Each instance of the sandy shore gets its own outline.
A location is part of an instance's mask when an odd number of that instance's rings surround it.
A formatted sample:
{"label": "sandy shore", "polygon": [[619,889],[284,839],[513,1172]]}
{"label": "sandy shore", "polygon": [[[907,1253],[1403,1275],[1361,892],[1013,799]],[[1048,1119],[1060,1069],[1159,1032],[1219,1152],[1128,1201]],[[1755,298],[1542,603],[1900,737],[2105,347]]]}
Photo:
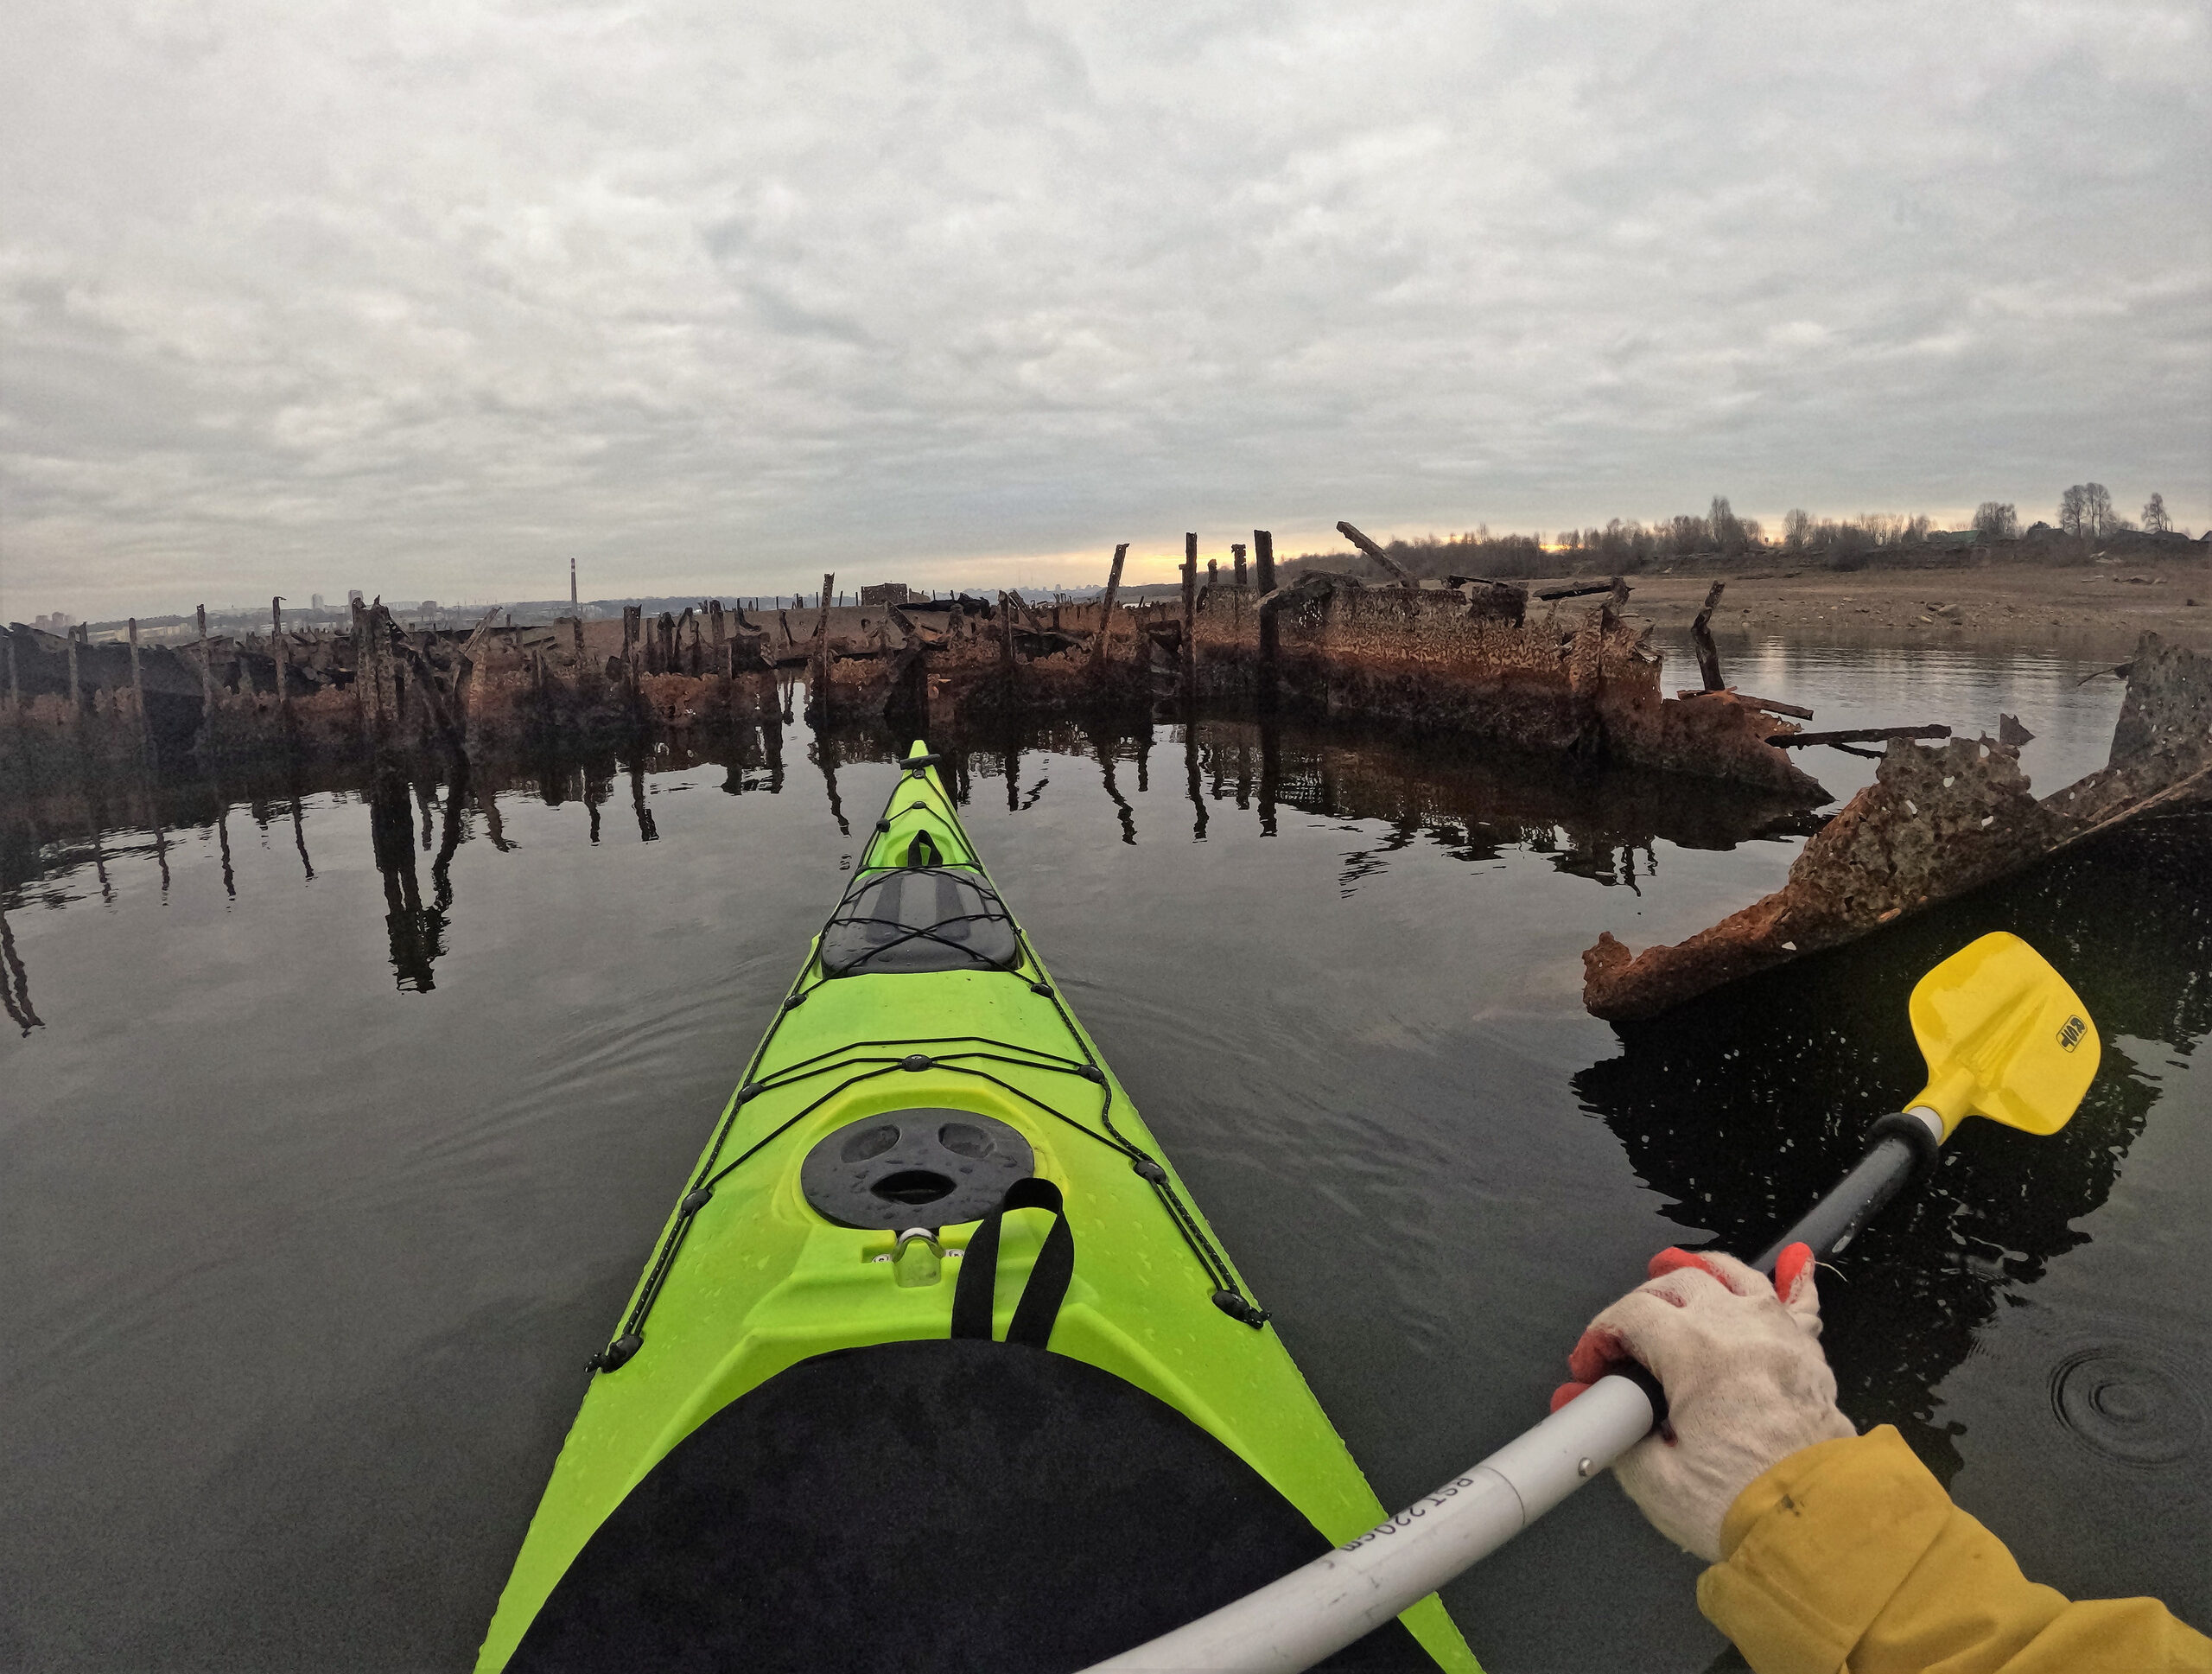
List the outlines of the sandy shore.
{"label": "sandy shore", "polygon": [[[1729,581],[1713,626],[1719,633],[1749,632],[1821,643],[1948,646],[1980,649],[2031,648],[2090,656],[2123,656],[2145,628],[2198,651],[2212,650],[2212,557],[2180,562],[2099,563],[2076,568],[2013,566],[1964,570],[1793,570],[1783,565],[1752,565]],[[1702,604],[1713,575],[1648,573],[1632,576],[1629,614],[1647,616],[1665,630],[1685,629]]]}

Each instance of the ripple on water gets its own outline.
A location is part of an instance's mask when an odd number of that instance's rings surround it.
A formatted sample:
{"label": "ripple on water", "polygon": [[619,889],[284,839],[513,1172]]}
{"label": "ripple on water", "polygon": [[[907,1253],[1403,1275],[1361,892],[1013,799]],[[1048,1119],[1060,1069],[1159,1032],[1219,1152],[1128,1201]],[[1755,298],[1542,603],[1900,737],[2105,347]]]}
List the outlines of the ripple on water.
{"label": "ripple on water", "polygon": [[2123,1346],[2104,1346],[2080,1349],[2061,1359],[2052,1373],[2049,1387],[2053,1410],[2062,1427],[2098,1455],[2126,1465],[2146,1467],[2173,1464],[2198,1448],[2204,1429],[2204,1414],[2193,1391],[2179,1378],[2137,1350]]}

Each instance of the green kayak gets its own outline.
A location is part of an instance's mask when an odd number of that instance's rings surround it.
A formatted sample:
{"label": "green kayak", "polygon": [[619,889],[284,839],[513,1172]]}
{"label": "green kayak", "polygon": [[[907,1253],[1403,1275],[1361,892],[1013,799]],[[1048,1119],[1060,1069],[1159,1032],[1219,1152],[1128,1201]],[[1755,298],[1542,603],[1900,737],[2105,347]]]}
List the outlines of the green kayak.
{"label": "green kayak", "polygon": [[[974,853],[928,753],[916,743],[860,866],[709,1140],[588,1388],[482,1645],[478,1669],[1078,1670],[1224,1604],[1372,1527],[1384,1511],[1175,1173],[1039,961]],[[1323,1666],[1474,1671],[1475,1659],[1433,1595]]]}

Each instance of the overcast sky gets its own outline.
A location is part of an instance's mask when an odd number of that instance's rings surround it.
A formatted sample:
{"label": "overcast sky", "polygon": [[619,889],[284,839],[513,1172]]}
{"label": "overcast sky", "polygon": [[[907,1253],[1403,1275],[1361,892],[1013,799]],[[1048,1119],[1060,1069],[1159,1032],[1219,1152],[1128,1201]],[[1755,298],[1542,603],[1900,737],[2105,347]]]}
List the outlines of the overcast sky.
{"label": "overcast sky", "polygon": [[2212,519],[2212,62],[2204,5],[1388,4],[901,5],[10,0],[0,22],[0,614],[95,616],[363,588],[394,599],[551,596],[577,557],[586,594],[770,592],[839,578],[1031,586],[1098,580],[1116,540],[1163,579],[1192,528],[1209,554],[1270,525],[1282,551],[1330,546],[1338,517],[1381,535],[1652,519],[1729,493],[1738,512],[1923,511],[1954,520],[1986,497],[2047,518],[2067,483],[2101,480],[2129,514],[2155,489],[2192,529]]}

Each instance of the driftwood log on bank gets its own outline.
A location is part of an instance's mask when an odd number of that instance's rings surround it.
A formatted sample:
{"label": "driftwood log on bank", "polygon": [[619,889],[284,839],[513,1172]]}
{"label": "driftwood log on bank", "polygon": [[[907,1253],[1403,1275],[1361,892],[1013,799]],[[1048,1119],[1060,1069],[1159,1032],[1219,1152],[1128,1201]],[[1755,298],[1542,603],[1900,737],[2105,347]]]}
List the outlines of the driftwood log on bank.
{"label": "driftwood log on bank", "polygon": [[1805,845],[1783,888],[1680,945],[1655,946],[1634,955],[1608,932],[1584,953],[1586,1007],[1609,1022],[1650,1018],[1723,984],[1852,939],[2012,873],[2124,822],[2153,813],[2212,805],[2212,659],[2145,635],[2135,657],[2107,767],[2038,801],[2018,764],[2018,722],[2000,729],[2000,741],[1955,739],[1934,749],[1892,737],[1875,780]]}

